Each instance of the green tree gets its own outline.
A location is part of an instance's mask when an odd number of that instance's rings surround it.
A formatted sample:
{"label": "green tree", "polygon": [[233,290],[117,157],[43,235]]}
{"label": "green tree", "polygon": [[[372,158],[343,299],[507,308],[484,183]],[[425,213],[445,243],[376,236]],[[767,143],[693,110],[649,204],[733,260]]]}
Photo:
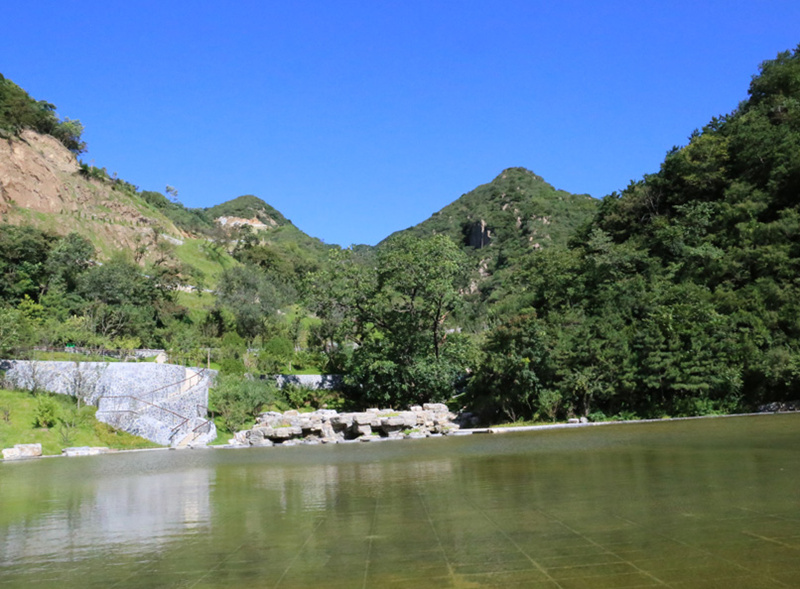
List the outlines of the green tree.
{"label": "green tree", "polygon": [[393,240],[379,250],[374,267],[352,259],[348,262],[341,260],[344,270],[332,284],[337,295],[324,306],[324,319],[339,321],[343,332],[351,329],[357,346],[350,358],[348,376],[352,391],[363,404],[387,404],[397,406],[448,398],[455,392],[458,381],[467,368],[465,361],[470,356],[463,338],[451,337],[457,328],[448,328],[448,321],[460,301],[459,290],[465,279],[465,256],[448,237],[438,236],[423,240],[406,235]]}
{"label": "green tree", "polygon": [[261,272],[253,266],[238,266],[227,269],[220,277],[217,290],[218,304],[221,308],[228,309],[234,316],[236,320],[236,329],[241,336],[251,340],[263,333],[265,319],[274,313],[288,301],[287,292],[281,285],[271,281]]}

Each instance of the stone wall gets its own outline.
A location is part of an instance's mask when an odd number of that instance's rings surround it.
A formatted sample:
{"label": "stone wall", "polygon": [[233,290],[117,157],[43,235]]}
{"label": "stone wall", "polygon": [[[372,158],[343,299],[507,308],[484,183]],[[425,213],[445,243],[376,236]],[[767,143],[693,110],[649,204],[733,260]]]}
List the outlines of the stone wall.
{"label": "stone wall", "polygon": [[267,379],[271,378],[274,379],[278,387],[282,388],[287,385],[292,384],[316,390],[334,390],[340,388],[343,383],[343,376],[335,374],[326,374],[322,375],[274,375],[261,377]]}
{"label": "stone wall", "polygon": [[98,406],[97,419],[120,429],[163,445],[177,445],[182,443],[203,444],[216,438],[216,430],[212,422],[207,421],[208,388],[215,372],[199,368],[188,368],[176,365],[147,363],[105,363],[99,362],[15,361],[1,360],[0,369],[6,371],[5,377],[11,386],[25,390],[38,389],[58,394],[81,395],[87,403]]}

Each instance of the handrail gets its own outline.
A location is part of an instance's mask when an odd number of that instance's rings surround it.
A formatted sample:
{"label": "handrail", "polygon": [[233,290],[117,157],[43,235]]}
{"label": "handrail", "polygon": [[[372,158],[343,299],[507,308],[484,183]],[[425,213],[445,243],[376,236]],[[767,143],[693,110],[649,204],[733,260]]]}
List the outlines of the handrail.
{"label": "handrail", "polygon": [[[126,395],[108,395],[103,398],[110,399],[117,399],[126,398],[145,405],[165,412],[181,420],[179,423],[170,429],[171,433],[169,438],[172,443],[174,436],[192,419],[169,409],[133,395],[128,394]],[[144,394],[149,396],[164,390],[184,383],[193,379],[198,379],[200,383],[206,376],[207,368],[200,368],[194,374],[179,381],[173,382],[148,392]],[[195,436],[201,428],[210,426],[211,420],[207,418],[204,422],[192,429],[192,432]],[[118,409],[111,409],[106,412],[127,412],[139,415],[137,411]],[[196,404],[194,409],[204,408],[208,414],[209,407],[200,404]]]}

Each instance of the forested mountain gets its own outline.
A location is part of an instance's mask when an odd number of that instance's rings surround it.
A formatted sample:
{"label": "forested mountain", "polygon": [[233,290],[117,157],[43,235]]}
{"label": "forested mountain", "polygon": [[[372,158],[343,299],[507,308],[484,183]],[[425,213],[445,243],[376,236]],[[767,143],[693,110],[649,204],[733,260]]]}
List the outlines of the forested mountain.
{"label": "forested mountain", "polygon": [[[688,415],[750,410],[765,402],[799,399],[800,383],[800,48],[763,63],[740,107],[691,134],[688,145],[670,150],[658,171],[599,201],[557,190],[526,169],[510,168],[417,226],[391,236],[378,246],[341,249],[307,236],[261,199],[248,195],[206,210],[183,208],[173,191],[145,192],[98,169],[79,164],[57,138],[19,122],[5,125],[0,155],[3,219],[21,226],[0,225],[0,350],[38,342],[162,345],[197,359],[200,349],[214,348],[223,373],[272,372],[302,367],[345,374],[344,399],[355,406],[400,406],[432,400],[447,400],[479,411],[487,421],[586,417]],[[55,178],[52,192],[25,180],[19,150],[38,152],[38,164]],[[122,252],[96,252],[99,227],[113,227],[133,236]],[[243,420],[261,407],[245,383],[231,394]],[[214,289],[190,303],[176,291],[188,278]],[[22,197],[54,207],[21,206]],[[14,90],[11,105],[20,104],[31,106]],[[52,219],[71,219],[76,221],[53,227]]]}
{"label": "forested mountain", "polygon": [[800,66],[799,49],[764,63],[750,85],[749,97],[730,115],[715,119],[692,135],[687,146],[670,150],[659,171],[604,199],[595,220],[568,249],[553,249],[530,256],[513,280],[522,295],[517,312],[488,336],[485,359],[471,385],[475,402],[510,416],[551,415],[631,412],[641,415],[690,414],[753,408],[762,402],[800,397]]}
{"label": "forested mountain", "polygon": [[510,278],[518,269],[520,261],[532,252],[553,247],[564,247],[577,230],[589,221],[595,214],[599,201],[587,195],[577,195],[556,189],[534,173],[524,168],[516,167],[504,170],[492,182],[482,185],[463,195],[418,225],[392,234],[378,246],[388,243],[402,235],[420,238],[442,235],[449,237],[467,255],[469,272],[468,283],[463,287],[465,304],[460,313],[461,323],[473,329],[483,329],[490,315],[503,314],[515,295],[509,288],[511,282]]}
{"label": "forested mountain", "polygon": [[464,247],[465,251],[482,258],[491,257],[494,265],[527,252],[552,245],[564,245],[575,230],[593,216],[598,202],[587,195],[577,195],[556,189],[532,172],[524,168],[517,167],[504,170],[490,183],[482,185],[463,195],[418,225],[392,235],[387,240],[403,232],[421,238],[437,235],[446,235],[455,243]]}

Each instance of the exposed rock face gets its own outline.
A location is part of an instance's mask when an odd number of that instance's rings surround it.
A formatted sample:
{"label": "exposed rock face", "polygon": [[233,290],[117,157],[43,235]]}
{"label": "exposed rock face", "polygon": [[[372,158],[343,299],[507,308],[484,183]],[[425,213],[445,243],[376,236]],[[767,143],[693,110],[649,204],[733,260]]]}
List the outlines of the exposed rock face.
{"label": "exposed rock face", "polygon": [[112,189],[111,183],[86,178],[79,174],[80,167],[75,156],[53,137],[25,130],[19,136],[0,140],[0,217],[3,222],[14,224],[34,223],[37,227],[61,234],[77,231],[83,235],[92,236],[96,246],[111,244],[115,247],[133,248],[155,224],[177,235],[181,234],[168,219],[155,213],[143,204],[139,206],[128,197]]}
{"label": "exposed rock face", "polygon": [[474,224],[470,227],[467,241],[469,246],[478,249],[488,246],[491,242],[492,234],[485,221],[481,220],[480,222]]}
{"label": "exposed rock face", "polygon": [[259,416],[256,426],[249,430],[237,432],[231,443],[244,446],[271,446],[277,444],[290,445],[302,441],[306,443],[336,443],[351,440],[368,441],[381,438],[418,438],[451,433],[460,427],[453,421],[456,416],[448,410],[447,405],[434,403],[411,407],[408,411],[370,409],[364,412],[342,413],[332,410],[322,410],[301,414],[296,411],[288,411],[284,413],[268,412]]}
{"label": "exposed rock face", "polygon": [[278,226],[277,222],[274,219],[267,217],[268,223],[264,223],[256,217],[250,219],[228,216],[223,216],[215,219],[215,222],[223,226],[236,227],[249,226],[256,231],[264,231]]}
{"label": "exposed rock face", "polygon": [[13,204],[36,211],[50,213],[60,213],[64,207],[65,187],[60,175],[78,173],[77,159],[53,137],[42,135],[27,130],[22,132],[19,140],[12,139],[0,142],[0,213],[6,213]]}
{"label": "exposed rock face", "polygon": [[16,444],[13,448],[3,449],[2,454],[4,460],[17,460],[41,457],[42,455],[42,449],[41,444],[37,443],[35,444]]}

